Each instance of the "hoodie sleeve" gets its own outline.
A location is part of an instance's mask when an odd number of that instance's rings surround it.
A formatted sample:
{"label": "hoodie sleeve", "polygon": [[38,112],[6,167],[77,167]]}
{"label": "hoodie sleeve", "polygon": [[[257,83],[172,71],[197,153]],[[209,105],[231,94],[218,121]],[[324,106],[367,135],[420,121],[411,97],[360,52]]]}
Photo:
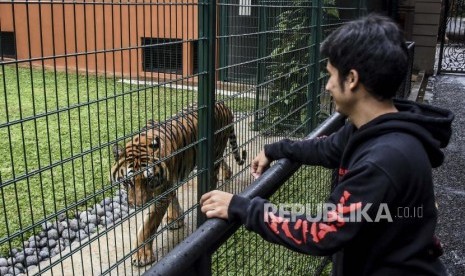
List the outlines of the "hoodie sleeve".
{"label": "hoodie sleeve", "polygon": [[337,168],[341,159],[344,148],[351,133],[353,132],[354,128],[351,124],[346,124],[345,126],[329,136],[324,136],[306,140],[296,141],[285,139],[275,143],[265,145],[264,150],[267,157],[272,160],[276,160],[284,158],[307,165],[319,165],[328,168]]}
{"label": "hoodie sleeve", "polygon": [[381,219],[392,220],[390,213],[381,202],[391,202],[395,195],[390,177],[381,169],[372,163],[367,163],[352,171],[347,173],[331,195],[327,203],[322,205],[321,210],[328,210],[325,212],[321,211],[311,215],[305,214],[298,215],[281,212],[277,207],[272,208],[267,200],[257,197],[251,200],[237,195],[233,197],[228,210],[229,221],[238,220],[242,222],[248,230],[256,232],[269,242],[283,245],[292,250],[306,254],[317,255],[329,255],[338,251],[358,234],[367,221],[375,220],[378,214],[383,215]]}

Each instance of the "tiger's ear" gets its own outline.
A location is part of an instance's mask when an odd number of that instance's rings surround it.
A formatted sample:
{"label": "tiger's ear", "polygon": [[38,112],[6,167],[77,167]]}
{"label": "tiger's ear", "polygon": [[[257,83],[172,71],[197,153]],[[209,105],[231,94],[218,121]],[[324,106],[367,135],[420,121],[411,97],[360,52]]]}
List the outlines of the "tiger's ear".
{"label": "tiger's ear", "polygon": [[157,136],[155,136],[151,143],[150,142],[149,147],[153,149],[154,150],[159,149],[160,147],[160,138]]}
{"label": "tiger's ear", "polygon": [[119,160],[120,158],[124,157],[125,153],[124,148],[120,147],[118,144],[114,144],[112,148],[113,153],[115,161]]}

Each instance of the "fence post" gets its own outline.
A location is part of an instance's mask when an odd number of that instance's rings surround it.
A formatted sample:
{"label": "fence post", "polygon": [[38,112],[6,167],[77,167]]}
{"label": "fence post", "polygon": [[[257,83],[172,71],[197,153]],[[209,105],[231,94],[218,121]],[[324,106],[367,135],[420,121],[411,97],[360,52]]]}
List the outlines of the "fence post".
{"label": "fence post", "polygon": [[309,99],[309,103],[307,106],[307,118],[310,118],[308,127],[307,132],[308,133],[316,127],[318,123],[316,113],[318,106],[318,93],[320,90],[319,72],[320,66],[319,62],[320,60],[320,50],[319,48],[321,39],[322,1],[324,0],[316,0],[316,6],[312,6],[312,14],[311,23],[312,27],[311,40],[310,42],[313,47],[313,52],[310,56],[310,66],[314,66],[309,70],[309,83],[307,93],[307,98]]}
{"label": "fence post", "polygon": [[259,123],[260,123],[259,113],[258,111],[260,107],[260,99],[261,93],[266,89],[263,85],[265,78],[266,63],[263,59],[267,54],[267,36],[266,32],[267,28],[267,12],[265,7],[263,1],[259,0],[259,10],[258,43],[258,55],[257,78],[256,85],[255,102],[254,125],[254,130],[257,131],[260,129]]}
{"label": "fence post", "polygon": [[437,74],[440,74],[442,69],[442,63],[444,51],[444,47],[446,34],[447,28],[447,20],[449,13],[449,2],[450,1],[446,0],[442,2],[442,8],[441,12],[443,13],[442,16],[442,22],[440,22],[440,35],[439,33],[441,43],[440,44],[440,48],[438,64],[437,68]]}
{"label": "fence post", "polygon": [[[197,153],[197,165],[199,173],[198,178],[198,201],[205,192],[210,191],[213,184],[214,162],[213,147],[214,129],[214,117],[216,64],[215,60],[216,52],[216,0],[201,0],[199,8],[199,67],[198,102],[199,112],[198,110],[199,143]],[[197,224],[200,225],[205,221],[205,217],[198,207]]]}

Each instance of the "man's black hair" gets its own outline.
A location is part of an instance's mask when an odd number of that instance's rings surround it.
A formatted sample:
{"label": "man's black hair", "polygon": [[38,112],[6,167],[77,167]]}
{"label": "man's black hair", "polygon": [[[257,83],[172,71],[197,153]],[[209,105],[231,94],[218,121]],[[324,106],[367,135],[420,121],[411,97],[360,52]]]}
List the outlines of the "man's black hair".
{"label": "man's black hair", "polygon": [[358,72],[360,82],[364,85],[368,92],[379,100],[390,99],[394,97],[398,88],[406,76],[408,61],[408,56],[406,43],[402,32],[396,24],[391,19],[379,15],[371,14],[360,19],[349,22],[340,27],[333,32],[323,41],[320,49],[322,54],[328,58],[330,63],[338,70],[341,85],[352,68]]}

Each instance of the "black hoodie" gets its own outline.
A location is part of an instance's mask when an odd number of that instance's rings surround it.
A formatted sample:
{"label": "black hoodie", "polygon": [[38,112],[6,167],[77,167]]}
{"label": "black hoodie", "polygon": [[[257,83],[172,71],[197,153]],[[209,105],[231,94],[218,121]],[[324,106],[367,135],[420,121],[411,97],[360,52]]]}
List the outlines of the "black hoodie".
{"label": "black hoodie", "polygon": [[445,270],[438,258],[441,250],[434,236],[437,219],[432,179],[432,167],[439,167],[445,158],[440,148],[447,146],[451,133],[451,124],[454,116],[450,111],[431,106],[396,100],[395,104],[399,112],[381,115],[358,129],[352,124],[348,123],[338,131],[327,137],[300,141],[285,140],[265,146],[265,155],[272,160],[285,158],[308,165],[319,165],[329,168],[338,168],[339,176],[336,184],[327,202],[337,208],[321,215],[287,217],[274,210],[264,207],[267,201],[258,197],[251,200],[235,195],[232,200],[229,209],[229,220],[240,220],[248,229],[258,233],[267,240],[306,254],[317,255],[334,255],[333,275],[445,275]]}

